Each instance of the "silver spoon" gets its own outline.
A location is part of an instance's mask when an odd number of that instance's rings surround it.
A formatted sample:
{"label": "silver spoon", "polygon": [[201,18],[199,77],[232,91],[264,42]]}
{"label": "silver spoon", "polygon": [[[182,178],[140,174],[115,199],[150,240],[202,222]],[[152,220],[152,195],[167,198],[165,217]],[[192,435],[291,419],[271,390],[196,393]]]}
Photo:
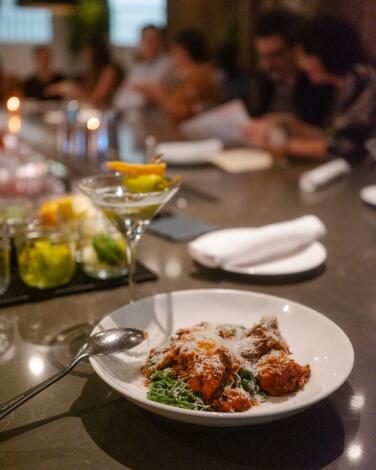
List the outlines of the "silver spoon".
{"label": "silver spoon", "polygon": [[138,345],[147,338],[147,333],[138,329],[126,328],[112,329],[101,332],[89,337],[85,343],[81,346],[76,355],[67,367],[61,371],[37,385],[24,392],[10,400],[0,405],[0,419],[1,419],[25,402],[69,373],[82,359],[90,356],[105,355],[116,353],[132,348]]}

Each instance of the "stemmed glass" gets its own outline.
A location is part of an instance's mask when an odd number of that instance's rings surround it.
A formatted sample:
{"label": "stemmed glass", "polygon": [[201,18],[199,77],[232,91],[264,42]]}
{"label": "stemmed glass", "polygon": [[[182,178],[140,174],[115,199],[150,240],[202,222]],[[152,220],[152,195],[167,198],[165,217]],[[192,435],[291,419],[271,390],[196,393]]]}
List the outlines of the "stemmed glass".
{"label": "stemmed glass", "polygon": [[174,195],[178,191],[180,184],[180,178],[169,180],[166,188],[160,191],[146,192],[130,192],[127,188],[124,181],[125,175],[121,173],[104,173],[94,176],[85,178],[79,181],[78,186],[81,191],[88,196],[97,207],[100,208],[107,217],[116,227],[125,238],[127,249],[129,289],[129,301],[135,300],[135,295],[134,276],[136,268],[136,246],[145,229],[152,219],[158,212]]}

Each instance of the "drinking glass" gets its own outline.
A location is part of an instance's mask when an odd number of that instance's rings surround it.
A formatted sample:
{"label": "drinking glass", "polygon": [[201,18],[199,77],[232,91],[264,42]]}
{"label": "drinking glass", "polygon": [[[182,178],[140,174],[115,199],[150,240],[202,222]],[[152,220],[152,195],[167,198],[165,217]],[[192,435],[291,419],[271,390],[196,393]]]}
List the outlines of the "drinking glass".
{"label": "drinking glass", "polygon": [[174,195],[178,191],[180,184],[180,179],[169,180],[169,186],[163,190],[148,192],[130,192],[125,185],[125,175],[120,173],[104,173],[98,175],[82,179],[78,185],[79,189],[88,196],[97,207],[101,209],[106,216],[114,225],[125,238],[127,250],[128,270],[129,284],[128,289],[130,302],[135,299],[135,294],[134,277],[136,266],[136,247],[145,229],[152,219],[158,212]]}

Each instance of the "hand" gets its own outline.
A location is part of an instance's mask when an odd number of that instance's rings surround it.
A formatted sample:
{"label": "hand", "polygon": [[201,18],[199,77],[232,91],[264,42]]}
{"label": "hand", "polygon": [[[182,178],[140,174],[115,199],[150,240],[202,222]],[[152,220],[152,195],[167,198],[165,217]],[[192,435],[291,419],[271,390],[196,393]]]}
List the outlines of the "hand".
{"label": "hand", "polygon": [[243,126],[242,131],[243,136],[247,143],[260,147],[264,148],[268,146],[269,138],[273,125],[270,119],[266,118],[260,118],[258,119],[253,119]]}
{"label": "hand", "polygon": [[54,96],[54,95],[66,97],[74,97],[77,93],[78,88],[77,84],[70,80],[65,80],[54,84],[50,85],[46,88],[45,93],[46,96]]}
{"label": "hand", "polygon": [[164,96],[164,92],[163,87],[157,84],[151,83],[145,83],[141,84],[136,84],[132,85],[132,89],[141,93],[145,95],[149,98],[153,100],[158,102],[160,100],[161,96]]}

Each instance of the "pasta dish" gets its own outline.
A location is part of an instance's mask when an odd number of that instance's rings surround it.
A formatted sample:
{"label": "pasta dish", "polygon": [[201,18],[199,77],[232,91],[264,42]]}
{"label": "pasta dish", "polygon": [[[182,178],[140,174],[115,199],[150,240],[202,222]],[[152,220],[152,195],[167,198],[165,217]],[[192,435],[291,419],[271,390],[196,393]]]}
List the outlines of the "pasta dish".
{"label": "pasta dish", "polygon": [[282,336],[275,316],[262,317],[260,322],[248,329],[241,325],[225,324],[203,322],[192,327],[179,329],[174,335],[167,346],[152,349],[141,371],[146,378],[147,395],[150,400],[182,408],[206,411],[231,412],[241,412],[260,404],[269,396],[283,396],[299,391],[310,378],[311,370],[309,365],[300,365],[293,358],[288,345]]}

